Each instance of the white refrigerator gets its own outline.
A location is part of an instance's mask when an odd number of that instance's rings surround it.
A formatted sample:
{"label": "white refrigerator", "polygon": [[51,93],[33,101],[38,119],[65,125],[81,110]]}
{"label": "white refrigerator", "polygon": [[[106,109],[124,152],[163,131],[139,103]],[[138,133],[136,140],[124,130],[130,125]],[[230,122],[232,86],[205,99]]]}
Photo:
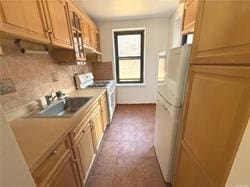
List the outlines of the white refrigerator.
{"label": "white refrigerator", "polygon": [[170,49],[164,57],[163,52],[159,53],[158,80],[158,82],[156,112],[155,128],[154,145],[157,158],[164,178],[166,182],[171,182],[174,161],[175,159],[175,152],[176,140],[181,110],[182,112],[183,99],[184,95],[187,76],[189,64],[189,60],[190,52],[191,45],[185,45],[177,48]]}

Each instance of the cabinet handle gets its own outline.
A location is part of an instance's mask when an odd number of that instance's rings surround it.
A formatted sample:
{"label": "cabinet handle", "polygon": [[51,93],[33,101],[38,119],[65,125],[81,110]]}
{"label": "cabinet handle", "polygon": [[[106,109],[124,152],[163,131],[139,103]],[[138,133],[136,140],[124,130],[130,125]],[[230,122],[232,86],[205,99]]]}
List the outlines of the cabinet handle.
{"label": "cabinet handle", "polygon": [[94,127],[94,124],[91,123],[90,128],[93,129],[94,129],[95,125]]}
{"label": "cabinet handle", "polygon": [[46,31],[48,34],[52,34],[52,31],[48,29]]}
{"label": "cabinet handle", "polygon": [[56,155],[58,151],[56,150],[55,149],[52,153],[52,155]]}

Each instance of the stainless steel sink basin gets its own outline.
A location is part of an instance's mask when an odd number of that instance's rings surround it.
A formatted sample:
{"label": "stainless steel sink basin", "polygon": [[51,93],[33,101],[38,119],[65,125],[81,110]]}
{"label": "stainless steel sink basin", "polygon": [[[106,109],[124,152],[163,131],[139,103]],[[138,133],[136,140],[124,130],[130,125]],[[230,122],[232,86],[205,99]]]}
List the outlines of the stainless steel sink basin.
{"label": "stainless steel sink basin", "polygon": [[93,97],[69,97],[65,99],[57,101],[54,103],[53,103],[44,109],[43,110],[32,113],[25,117],[34,117],[32,118],[40,117],[44,118],[53,117],[71,117],[80,109],[86,106],[88,103]]}

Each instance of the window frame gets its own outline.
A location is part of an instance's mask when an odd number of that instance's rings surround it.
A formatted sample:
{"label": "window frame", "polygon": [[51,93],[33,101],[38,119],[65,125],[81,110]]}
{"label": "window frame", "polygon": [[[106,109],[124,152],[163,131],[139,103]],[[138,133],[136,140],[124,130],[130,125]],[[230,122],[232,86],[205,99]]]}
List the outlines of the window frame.
{"label": "window frame", "polygon": [[[114,40],[115,61],[116,79],[117,83],[122,85],[127,84],[143,84],[144,82],[144,43],[145,33],[145,29],[140,29],[138,30],[123,30],[115,31],[113,32],[114,36],[113,38]],[[140,34],[141,38],[141,42],[140,49],[141,47],[140,56],[133,56],[119,57],[118,48],[118,36],[121,35],[134,35],[136,34]],[[140,61],[140,80],[138,81],[121,81],[120,79],[119,64],[119,60],[127,60],[129,59],[133,60],[134,59],[139,59]]]}

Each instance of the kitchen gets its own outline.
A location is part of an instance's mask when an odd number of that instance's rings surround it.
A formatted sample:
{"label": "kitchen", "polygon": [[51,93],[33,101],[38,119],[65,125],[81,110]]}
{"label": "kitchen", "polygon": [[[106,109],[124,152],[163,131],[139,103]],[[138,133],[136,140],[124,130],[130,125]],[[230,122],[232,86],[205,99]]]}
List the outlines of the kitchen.
{"label": "kitchen", "polygon": [[1,41],[0,45],[1,109],[1,173],[0,184],[5,187],[20,186],[85,186],[89,187],[130,186],[146,187],[167,186],[181,187],[220,186],[232,187],[241,186],[250,186],[249,175],[249,139],[250,89],[249,45],[250,21],[250,3],[244,0],[226,1],[193,0],[139,1],[109,0],[104,2],[93,0],[11,0],[0,0],[0,25]]}

